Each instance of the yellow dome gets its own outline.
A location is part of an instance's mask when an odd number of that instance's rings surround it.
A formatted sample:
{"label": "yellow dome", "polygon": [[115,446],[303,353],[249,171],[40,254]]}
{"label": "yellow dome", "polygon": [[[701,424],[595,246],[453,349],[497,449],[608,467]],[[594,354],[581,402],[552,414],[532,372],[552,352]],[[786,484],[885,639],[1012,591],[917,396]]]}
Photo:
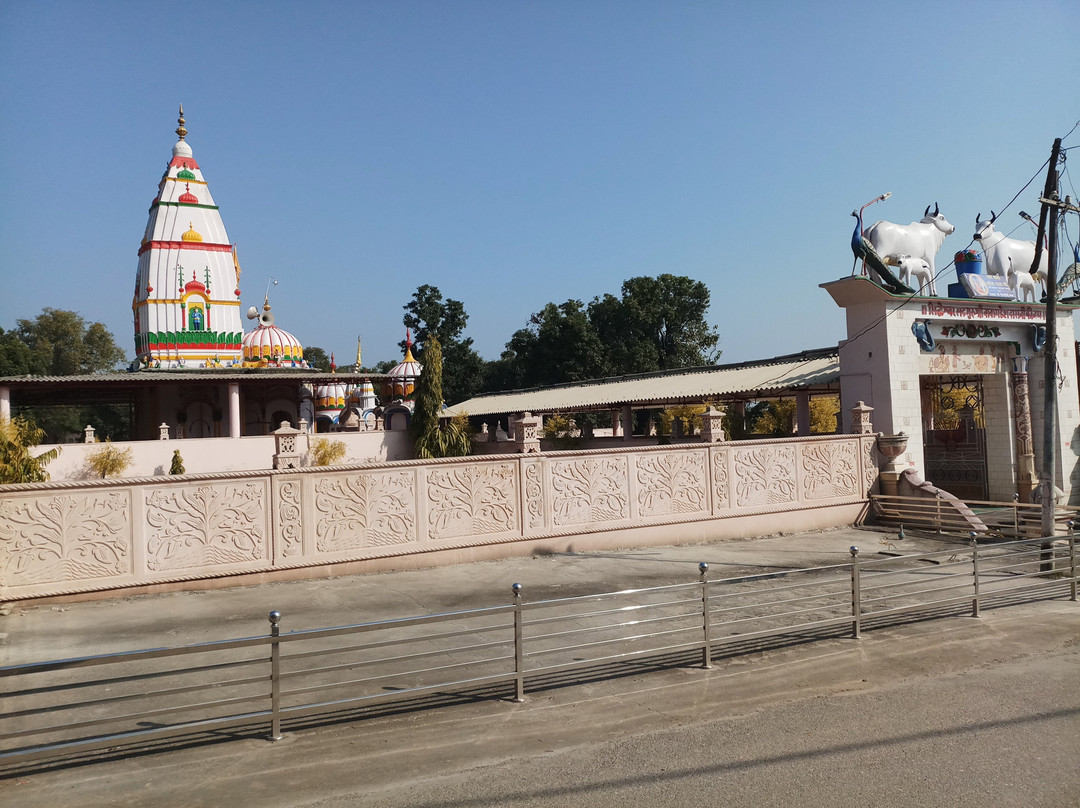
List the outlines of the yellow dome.
{"label": "yellow dome", "polygon": [[193,229],[193,224],[189,221],[189,230],[182,235],[182,242],[203,242],[203,236]]}

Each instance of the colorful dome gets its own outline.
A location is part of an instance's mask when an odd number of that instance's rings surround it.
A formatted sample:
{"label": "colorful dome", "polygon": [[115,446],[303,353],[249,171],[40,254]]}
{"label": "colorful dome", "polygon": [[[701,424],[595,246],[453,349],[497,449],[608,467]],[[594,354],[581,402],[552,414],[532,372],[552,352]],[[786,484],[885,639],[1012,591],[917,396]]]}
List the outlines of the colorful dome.
{"label": "colorful dome", "polygon": [[185,192],[179,196],[178,201],[183,204],[199,204],[198,198],[190,192],[190,184],[185,183]]}
{"label": "colorful dome", "polygon": [[203,238],[201,234],[194,230],[193,223],[189,222],[189,230],[182,234],[181,239],[184,242],[203,242]]}
{"label": "colorful dome", "polygon": [[182,168],[177,174],[177,179],[184,180],[196,180],[197,178],[195,174],[186,168]]}
{"label": "colorful dome", "polygon": [[412,395],[415,387],[415,383],[422,371],[422,364],[416,361],[411,352],[412,343],[410,334],[407,329],[406,352],[403,361],[390,370],[383,386],[384,403],[396,399],[404,399]]}
{"label": "colorful dome", "polygon": [[350,390],[348,385],[343,382],[332,382],[327,384],[322,384],[314,386],[314,396],[317,410],[321,412],[332,410],[340,411],[344,409],[349,398]]}
{"label": "colorful dome", "polygon": [[299,366],[303,361],[303,349],[299,341],[290,333],[274,325],[269,303],[265,301],[263,309],[263,313],[259,319],[261,324],[243,337],[242,345],[243,365],[248,366],[258,366],[263,364]]}

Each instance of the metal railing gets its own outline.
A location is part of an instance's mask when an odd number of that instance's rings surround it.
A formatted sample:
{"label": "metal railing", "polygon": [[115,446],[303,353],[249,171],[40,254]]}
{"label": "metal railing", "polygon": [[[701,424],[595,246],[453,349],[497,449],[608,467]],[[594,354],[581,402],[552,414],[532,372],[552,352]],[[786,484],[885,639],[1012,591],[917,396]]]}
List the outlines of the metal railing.
{"label": "metal railing", "polygon": [[862,630],[917,615],[925,619],[969,611],[975,618],[992,599],[1006,604],[1064,593],[1077,601],[1076,541],[1069,537],[962,545],[930,553],[866,559],[852,546],[850,563],[710,580],[706,563],[699,565],[699,580],[670,585],[524,603],[521,585],[514,584],[510,604],[282,634],[280,612],[270,612],[268,635],[199,644],[0,667],[0,766],[11,766],[183,738],[190,742],[226,737],[261,735],[280,739],[286,724],[297,728],[305,720],[358,717],[366,707],[419,699],[419,706],[431,706],[447,693],[525,699],[526,691],[616,674],[620,666],[637,662],[659,668],[699,664],[708,669],[720,654],[840,636],[860,637]]}
{"label": "metal railing", "polygon": [[[870,494],[871,514],[877,524],[892,524],[942,534],[965,536],[974,529],[973,518],[983,526],[976,529],[980,534],[1007,538],[1037,538],[1041,536],[1042,505],[1020,502],[1017,496],[1010,502],[967,500],[959,503],[939,496],[905,496]],[[1065,533],[1069,522],[1077,519],[1077,508],[1058,506],[1054,509],[1056,530]]]}

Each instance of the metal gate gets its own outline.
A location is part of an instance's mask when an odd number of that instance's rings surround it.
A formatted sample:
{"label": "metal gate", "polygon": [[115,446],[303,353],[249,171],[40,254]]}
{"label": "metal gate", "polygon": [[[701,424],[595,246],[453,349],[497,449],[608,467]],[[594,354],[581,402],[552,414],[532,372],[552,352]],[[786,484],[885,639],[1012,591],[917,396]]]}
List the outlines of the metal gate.
{"label": "metal gate", "polygon": [[939,487],[963,500],[985,500],[988,495],[983,385],[981,376],[923,376],[920,381],[924,432],[924,445],[927,479]]}

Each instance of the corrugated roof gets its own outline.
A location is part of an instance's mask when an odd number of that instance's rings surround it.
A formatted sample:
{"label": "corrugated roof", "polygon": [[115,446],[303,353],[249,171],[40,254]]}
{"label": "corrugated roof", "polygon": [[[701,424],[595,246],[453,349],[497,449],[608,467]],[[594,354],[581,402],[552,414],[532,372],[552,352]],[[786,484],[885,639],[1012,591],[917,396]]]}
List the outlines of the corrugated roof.
{"label": "corrugated roof", "polygon": [[744,397],[815,388],[824,391],[839,380],[840,368],[837,348],[827,348],[751,362],[613,378],[581,383],[506,392],[476,397],[444,410],[445,415],[464,413],[477,416],[525,412],[577,411],[627,406],[646,407],[740,396]]}

